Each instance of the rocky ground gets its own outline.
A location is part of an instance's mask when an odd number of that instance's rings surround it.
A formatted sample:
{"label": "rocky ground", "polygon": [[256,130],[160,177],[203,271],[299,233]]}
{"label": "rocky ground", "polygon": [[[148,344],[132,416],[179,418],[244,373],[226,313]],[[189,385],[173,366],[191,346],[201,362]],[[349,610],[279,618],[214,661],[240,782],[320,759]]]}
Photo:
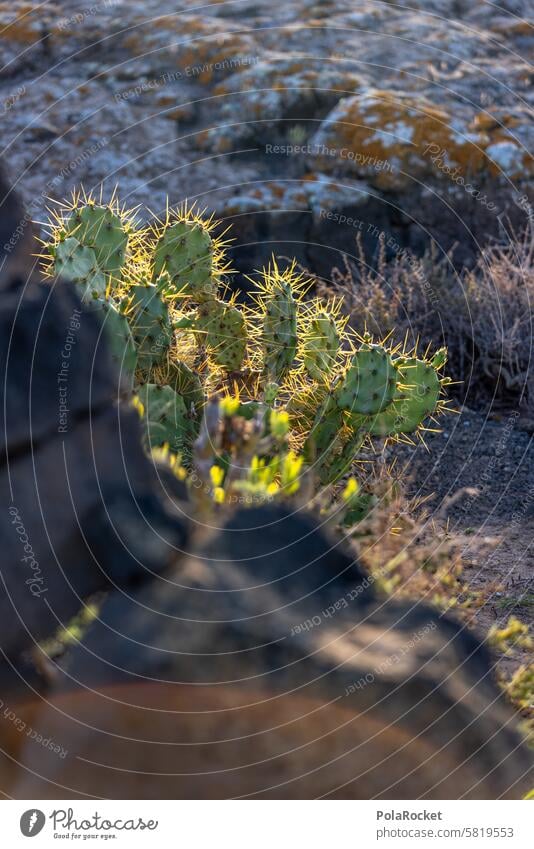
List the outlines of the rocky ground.
{"label": "rocky ground", "polygon": [[[49,198],[59,200],[77,186],[109,193],[118,182],[123,202],[163,210],[167,195],[173,204],[187,200],[212,209],[234,232],[233,260],[240,272],[249,272],[272,253],[295,256],[326,278],[342,252],[352,253],[358,232],[371,259],[382,233],[392,255],[406,247],[422,252],[432,238],[443,253],[457,242],[456,262],[471,264],[482,246],[506,221],[520,227],[529,214],[528,185],[532,172],[532,71],[527,59],[533,30],[526,19],[528,1],[504,0],[499,5],[473,0],[412,0],[407,6],[376,0],[294,0],[276,5],[266,0],[229,0],[200,7],[194,0],[161,0],[154,8],[135,0],[68,0],[41,4],[13,0],[0,3],[0,112],[2,116],[2,152],[34,218],[42,221]],[[419,447],[410,460],[422,494],[436,493],[436,508],[464,487],[479,488],[479,497],[466,494],[449,507],[452,524],[477,536],[497,536],[500,541],[490,558],[480,563],[474,553],[470,568],[473,585],[497,578],[504,587],[480,616],[495,620],[516,611],[523,619],[534,619],[532,576],[534,481],[530,435],[519,427],[516,411],[471,410],[468,392],[461,415],[446,422],[444,432],[429,438],[430,456]]]}

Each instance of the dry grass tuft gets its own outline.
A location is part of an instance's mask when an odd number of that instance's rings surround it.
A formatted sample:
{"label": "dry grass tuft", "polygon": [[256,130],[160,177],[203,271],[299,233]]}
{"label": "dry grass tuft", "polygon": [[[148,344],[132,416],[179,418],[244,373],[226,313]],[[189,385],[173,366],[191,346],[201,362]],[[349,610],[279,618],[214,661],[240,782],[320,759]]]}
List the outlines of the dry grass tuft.
{"label": "dry grass tuft", "polygon": [[434,245],[420,258],[404,250],[391,259],[387,259],[383,239],[375,267],[369,267],[360,241],[357,245],[357,259],[352,261],[345,257],[343,267],[333,269],[331,283],[320,282],[317,287],[322,295],[342,295],[350,326],[359,333],[369,330],[378,336],[394,333],[397,340],[405,339],[408,346],[446,345],[449,352],[448,370],[453,379],[464,384],[461,395],[469,391],[471,401],[495,396],[521,407],[530,417],[534,418],[534,371],[532,367],[534,324],[534,225],[520,233],[512,232],[507,240],[490,246],[482,252],[475,267],[457,274],[450,255],[440,257]]}

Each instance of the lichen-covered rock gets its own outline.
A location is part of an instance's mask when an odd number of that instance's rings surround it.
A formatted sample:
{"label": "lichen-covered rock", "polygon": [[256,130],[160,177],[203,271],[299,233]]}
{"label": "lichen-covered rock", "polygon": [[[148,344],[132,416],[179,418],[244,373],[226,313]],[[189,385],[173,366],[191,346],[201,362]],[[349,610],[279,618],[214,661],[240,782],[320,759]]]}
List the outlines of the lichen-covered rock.
{"label": "lichen-covered rock", "polygon": [[[264,55],[261,60],[247,68],[243,68],[214,87],[214,95],[222,98],[221,122],[223,126],[210,129],[199,137],[199,145],[219,151],[231,150],[238,144],[251,139],[264,139],[266,131],[272,128],[285,119],[293,121],[313,119],[316,115],[321,115],[344,95],[359,90],[362,84],[362,77],[339,62],[333,63],[310,61],[309,57],[289,57],[284,54],[273,52]],[[247,116],[245,122],[240,119],[241,115]]]}
{"label": "lichen-covered rock", "polygon": [[[471,260],[477,244],[498,231],[498,214],[487,214],[476,193],[494,201],[500,215],[518,225],[526,221],[515,200],[524,194],[531,167],[526,151],[532,148],[532,85],[527,57],[530,45],[523,0],[499,3],[416,0],[408,8],[365,0],[293,0],[276,8],[276,26],[265,3],[249,0],[235,4],[214,3],[200,11],[193,0],[161,0],[155,18],[140,1],[97,3],[98,11],[62,0],[42,6],[28,1],[0,2],[1,53],[0,98],[3,134],[33,218],[43,220],[48,197],[63,197],[76,186],[113,188],[118,181],[122,193],[161,213],[168,194],[175,203],[191,197],[224,215],[263,209],[273,217],[292,203],[296,213],[291,222],[302,241],[304,211],[312,207],[296,182],[311,177],[323,193],[326,175],[347,186],[349,179],[360,179],[379,192],[397,193],[396,206],[366,209],[367,222],[395,230],[399,206],[413,222],[422,213],[428,230],[446,249],[460,240],[458,261]],[[277,156],[267,152],[267,144],[310,144],[327,136],[330,150]],[[265,260],[257,233],[239,217],[239,225],[246,237],[247,271]],[[418,251],[429,234],[411,222],[406,242]],[[401,133],[403,123],[421,134],[421,143],[433,145],[426,155]],[[386,93],[378,116],[366,112],[374,92]],[[464,220],[468,219],[474,245],[466,246]],[[308,242],[306,264],[319,252]],[[332,124],[332,119],[348,114],[348,125]],[[334,209],[348,211],[352,205],[343,199]],[[339,241],[350,251],[351,235]],[[310,241],[326,242],[314,231]],[[95,56],[95,43],[106,47]],[[459,180],[472,181],[468,190]]]}
{"label": "lichen-covered rock", "polygon": [[319,173],[307,173],[303,177],[289,180],[268,180],[260,182],[243,195],[226,193],[224,205],[226,213],[237,216],[236,226],[239,227],[239,214],[267,211],[272,213],[288,211],[310,210],[316,219],[323,218],[330,211],[354,207],[365,204],[369,197],[377,195],[365,182],[347,178],[339,179]]}
{"label": "lichen-covered rock", "polygon": [[179,68],[177,76],[206,85],[230,75],[238,68],[257,61],[257,47],[253,38],[247,34],[242,23],[231,26],[207,14],[177,14],[174,3],[171,14],[153,19],[148,27],[143,25],[147,21],[142,6],[133,10],[138,26],[125,29],[125,34],[119,36],[123,47],[136,56],[144,57],[151,49],[164,50]]}
{"label": "lichen-covered rock", "polygon": [[[478,112],[473,113],[453,103],[448,107],[433,104],[427,97],[414,97],[408,94],[389,90],[369,89],[362,95],[342,99],[332,111],[312,139],[321,167],[325,170],[347,171],[364,177],[379,188],[390,189],[408,188],[413,180],[434,178],[439,180],[454,175],[467,182],[468,176],[485,170],[511,178],[523,176],[532,166],[532,160],[512,131]],[[376,162],[386,162],[389,166],[377,170]]]}

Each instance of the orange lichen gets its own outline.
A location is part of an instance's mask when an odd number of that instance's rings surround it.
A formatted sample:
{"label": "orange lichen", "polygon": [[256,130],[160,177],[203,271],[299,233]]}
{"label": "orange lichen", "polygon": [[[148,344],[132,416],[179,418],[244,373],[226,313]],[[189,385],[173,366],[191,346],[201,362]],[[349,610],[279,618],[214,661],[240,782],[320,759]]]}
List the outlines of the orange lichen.
{"label": "orange lichen", "polygon": [[[384,189],[396,187],[414,176],[457,168],[457,173],[465,177],[487,169],[499,171],[499,167],[491,163],[486,151],[490,146],[502,141],[519,146],[513,137],[490,116],[480,113],[462,129],[462,121],[443,107],[434,105],[424,98],[414,98],[400,93],[373,89],[361,97],[348,98],[340,102],[314,140],[338,151],[337,157],[326,157],[325,167],[335,167],[345,160],[356,162],[364,171],[366,162],[371,164],[367,171],[377,186]],[[373,171],[372,161],[388,161],[392,168]],[[514,126],[513,118],[509,116],[507,125]]]}
{"label": "orange lichen", "polygon": [[38,41],[42,36],[39,15],[40,5],[35,3],[3,2],[0,5],[0,36],[2,40],[11,41],[22,44],[30,44]]}
{"label": "orange lichen", "polygon": [[169,46],[175,53],[178,66],[187,76],[208,84],[216,74],[230,74],[255,50],[254,43],[250,37],[245,34],[228,32],[222,23],[213,19],[203,18],[193,15],[164,15],[151,21],[150,31],[140,30],[129,33],[124,39],[123,46],[135,55],[145,55],[153,42],[161,46],[162,32],[170,36]]}
{"label": "orange lichen", "polygon": [[469,126],[471,129],[476,131],[481,130],[489,132],[497,129],[501,127],[519,127],[521,123],[518,117],[508,113],[497,116],[495,116],[487,112],[478,112],[475,116]]}

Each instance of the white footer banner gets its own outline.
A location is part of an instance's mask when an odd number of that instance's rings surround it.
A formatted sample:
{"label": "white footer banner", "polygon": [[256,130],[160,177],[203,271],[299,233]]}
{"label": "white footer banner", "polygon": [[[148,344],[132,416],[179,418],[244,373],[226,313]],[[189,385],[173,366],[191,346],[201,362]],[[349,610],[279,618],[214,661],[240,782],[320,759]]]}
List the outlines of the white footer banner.
{"label": "white footer banner", "polygon": [[530,849],[533,845],[533,807],[529,802],[479,801],[414,802],[320,801],[84,801],[4,801],[0,803],[1,845],[9,849],[18,846],[48,847],[61,845],[67,841],[88,845],[181,847],[208,849],[287,849],[294,846],[319,847],[342,846],[346,849],[367,849],[371,846],[388,847],[483,847]]}

